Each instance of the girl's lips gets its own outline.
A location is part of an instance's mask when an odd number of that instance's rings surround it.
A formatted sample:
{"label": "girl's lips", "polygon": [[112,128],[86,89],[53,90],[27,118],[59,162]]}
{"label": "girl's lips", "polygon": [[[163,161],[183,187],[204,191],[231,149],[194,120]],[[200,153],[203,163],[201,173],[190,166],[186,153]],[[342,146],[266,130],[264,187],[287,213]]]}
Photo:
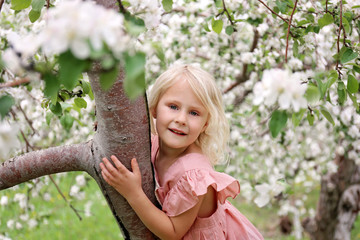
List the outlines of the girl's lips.
{"label": "girl's lips", "polygon": [[169,127],[169,129],[171,132],[176,134],[179,135],[183,136],[186,135],[183,131],[176,129],[170,129]]}

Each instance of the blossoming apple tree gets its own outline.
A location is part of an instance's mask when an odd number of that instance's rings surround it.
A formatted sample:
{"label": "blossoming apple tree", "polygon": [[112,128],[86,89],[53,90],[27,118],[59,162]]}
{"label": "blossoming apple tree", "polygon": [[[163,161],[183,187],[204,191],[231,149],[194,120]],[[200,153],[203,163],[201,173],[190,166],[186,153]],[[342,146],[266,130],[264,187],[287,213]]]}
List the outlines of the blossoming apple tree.
{"label": "blossoming apple tree", "polygon": [[[145,102],[141,97],[134,102],[127,100],[122,90],[122,82],[126,93],[134,99],[143,93],[145,78],[148,84],[170,65],[177,62],[196,62],[215,76],[223,92],[228,116],[232,126],[229,150],[230,164],[219,168],[238,178],[242,187],[242,195],[260,207],[280,205],[279,215],[291,217],[294,226],[292,233],[299,240],[305,232],[313,239],[350,239],[351,228],[360,210],[360,147],[359,80],[360,2],[340,0],[327,1],[283,0],[270,1],[257,0],[175,1],[169,0],[155,1],[97,1],[118,11],[106,10],[87,1],[12,0],[1,2],[1,24],[7,26],[0,30],[3,67],[1,72],[0,111],[3,119],[0,128],[1,158],[5,160],[11,155],[44,149],[7,160],[0,169],[0,182],[4,188],[41,175],[62,171],[85,170],[95,178],[111,206],[125,237],[134,239],[138,236],[153,238],[136,219],[122,217],[118,211],[126,208],[120,196],[104,183],[99,175],[96,161],[110,153],[124,154],[124,162],[132,153],[141,155],[145,178],[143,182],[151,197],[152,182],[148,148],[136,148],[132,143],[130,153],[126,144],[141,141],[143,146],[149,143]],[[317,210],[306,208],[307,194],[315,190],[321,186]],[[97,133],[91,130],[94,119],[94,100],[96,104]],[[61,143],[74,144],[67,147],[44,148]],[[36,169],[53,169],[41,173]],[[18,178],[16,183],[7,179]]]}

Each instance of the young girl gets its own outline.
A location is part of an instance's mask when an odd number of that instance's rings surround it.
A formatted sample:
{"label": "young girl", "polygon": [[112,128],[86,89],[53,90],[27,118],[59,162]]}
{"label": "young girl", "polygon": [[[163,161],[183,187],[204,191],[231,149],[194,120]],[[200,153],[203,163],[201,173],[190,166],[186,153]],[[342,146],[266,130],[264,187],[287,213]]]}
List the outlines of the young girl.
{"label": "young girl", "polygon": [[153,205],[142,190],[141,183],[141,174],[136,159],[131,159],[132,172],[126,169],[115,156],[111,156],[114,166],[105,157],[100,165],[103,178],[121,194],[123,195],[145,225],[150,230],[161,239],[171,239],[214,240],[218,239],[255,240],[263,238],[256,228],[234,207],[225,199],[229,197],[235,198],[240,190],[239,182],[228,175],[214,171],[212,166],[222,160],[228,136],[229,128],[222,105],[221,93],[218,89],[212,76],[200,68],[189,65],[182,65],[170,69],[163,73],[156,81],[149,96],[149,106],[151,118],[155,125],[152,129],[153,134],[152,139],[151,159],[155,170],[156,190],[156,195],[162,207],[162,211]]}

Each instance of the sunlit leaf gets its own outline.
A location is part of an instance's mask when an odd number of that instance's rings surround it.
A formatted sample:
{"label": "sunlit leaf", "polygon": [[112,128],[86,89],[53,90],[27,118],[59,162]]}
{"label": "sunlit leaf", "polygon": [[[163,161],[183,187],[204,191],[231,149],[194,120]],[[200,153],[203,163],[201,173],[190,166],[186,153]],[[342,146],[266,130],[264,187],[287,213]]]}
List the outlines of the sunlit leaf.
{"label": "sunlit leaf", "polygon": [[173,1],[171,0],[162,0],[162,4],[164,9],[166,12],[170,12],[172,9]]}
{"label": "sunlit leaf", "polygon": [[330,113],[325,109],[321,109],[321,111],[320,111],[325,118],[333,125],[335,125],[335,123]]}
{"label": "sunlit leaf", "polygon": [[353,51],[351,48],[346,48],[345,52],[341,55],[340,59],[341,63],[345,63],[350,61],[354,59],[358,56],[358,53],[354,52]]}
{"label": "sunlit leaf", "polygon": [[216,21],[213,17],[212,21],[211,26],[212,24],[212,30],[218,34],[220,34],[222,30],[223,26],[223,21],[221,19],[217,20]]}
{"label": "sunlit leaf", "polygon": [[348,78],[347,86],[347,90],[351,93],[357,93],[359,89],[359,83],[353,75],[349,75]]}
{"label": "sunlit leaf", "polygon": [[11,0],[11,9],[12,9],[16,11],[22,10],[28,8],[31,4],[31,0]]}
{"label": "sunlit leaf", "polygon": [[284,111],[279,111],[277,110],[272,113],[272,115],[269,124],[270,131],[273,138],[275,138],[281,131],[286,125],[288,117],[286,112]]}
{"label": "sunlit leaf", "polygon": [[320,28],[324,28],[323,27],[330,24],[334,22],[333,16],[329,13],[324,14],[318,21],[318,24]]}

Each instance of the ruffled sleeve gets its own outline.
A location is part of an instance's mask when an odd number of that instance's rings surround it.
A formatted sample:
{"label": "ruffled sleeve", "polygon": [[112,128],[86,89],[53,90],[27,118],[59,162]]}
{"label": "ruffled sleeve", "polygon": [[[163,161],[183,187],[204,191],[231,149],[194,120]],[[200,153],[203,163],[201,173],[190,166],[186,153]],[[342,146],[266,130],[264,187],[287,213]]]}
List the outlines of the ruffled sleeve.
{"label": "ruffled sleeve", "polygon": [[218,172],[212,169],[204,169],[194,169],[186,171],[171,188],[164,200],[163,207],[163,211],[167,213],[168,216],[176,216],[185,212],[195,206],[198,201],[198,196],[206,194],[208,186],[211,186],[217,191],[217,199],[222,205],[228,197],[235,198],[240,191],[240,186],[237,180],[226,174]]}

